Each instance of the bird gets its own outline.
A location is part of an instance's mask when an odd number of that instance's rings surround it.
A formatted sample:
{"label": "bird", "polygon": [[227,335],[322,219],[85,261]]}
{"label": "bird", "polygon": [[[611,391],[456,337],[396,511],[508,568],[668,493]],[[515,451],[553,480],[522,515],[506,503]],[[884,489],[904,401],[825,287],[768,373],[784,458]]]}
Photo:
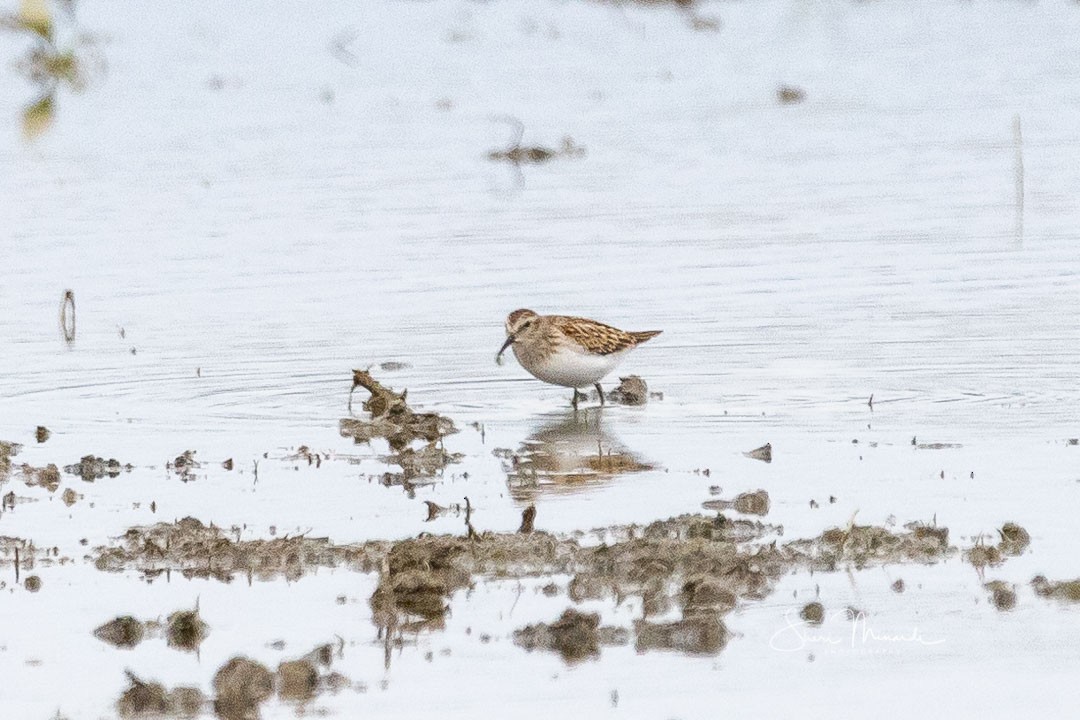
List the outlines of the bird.
{"label": "bird", "polygon": [[577,411],[579,396],[578,389],[593,385],[599,393],[600,405],[604,405],[604,394],[599,381],[613,370],[629,352],[639,345],[660,334],[660,330],[629,332],[586,318],[557,315],[539,315],[530,309],[517,309],[509,314],[505,323],[507,338],[496,356],[496,362],[501,364],[503,353],[511,347],[520,365],[536,378],[546,383],[573,388],[572,406]]}

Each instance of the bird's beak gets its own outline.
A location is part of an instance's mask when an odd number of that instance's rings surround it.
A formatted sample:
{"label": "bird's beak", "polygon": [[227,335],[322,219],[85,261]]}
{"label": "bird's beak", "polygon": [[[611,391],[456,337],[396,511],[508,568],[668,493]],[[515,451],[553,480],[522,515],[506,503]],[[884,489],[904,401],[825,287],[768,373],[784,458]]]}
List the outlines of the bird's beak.
{"label": "bird's beak", "polygon": [[505,350],[513,344],[516,338],[515,334],[510,334],[498,352],[496,356],[496,362],[501,364],[501,357]]}

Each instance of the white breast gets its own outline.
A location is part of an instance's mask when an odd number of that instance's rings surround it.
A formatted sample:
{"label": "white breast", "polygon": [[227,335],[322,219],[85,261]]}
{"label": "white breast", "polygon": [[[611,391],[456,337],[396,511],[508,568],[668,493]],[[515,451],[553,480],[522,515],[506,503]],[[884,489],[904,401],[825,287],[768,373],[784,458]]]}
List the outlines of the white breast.
{"label": "white breast", "polygon": [[573,388],[586,388],[597,382],[611,372],[621,362],[627,351],[603,355],[593,355],[563,345],[548,357],[533,364],[524,366],[530,373],[543,382]]}

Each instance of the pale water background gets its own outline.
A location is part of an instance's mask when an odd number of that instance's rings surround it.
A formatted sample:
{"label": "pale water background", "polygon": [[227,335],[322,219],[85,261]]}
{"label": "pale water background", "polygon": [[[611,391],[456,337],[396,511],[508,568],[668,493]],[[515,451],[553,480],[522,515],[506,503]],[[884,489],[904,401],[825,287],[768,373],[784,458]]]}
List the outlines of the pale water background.
{"label": "pale water background", "polygon": [[[39,594],[8,582],[0,595],[0,694],[6,718],[110,718],[128,667],[143,677],[208,688],[214,670],[237,652],[274,665],[340,635],[346,647],[335,668],[367,688],[320,697],[310,708],[337,716],[470,717],[495,706],[503,716],[749,717],[931,714],[956,717],[1065,716],[1079,701],[1080,611],[1037,598],[1026,585],[1033,575],[1080,577],[1075,523],[1080,497],[1080,373],[1080,6],[1073,2],[756,2],[703,4],[699,14],[721,20],[720,32],[694,31],[683,12],[585,2],[295,3],[81,2],[76,13],[108,66],[81,96],[61,91],[54,126],[32,144],[22,141],[17,115],[36,93],[10,66],[27,49],[22,37],[0,34],[0,439],[24,443],[18,462],[68,464],[89,452],[136,465],[134,472],[89,484],[64,476],[83,498],[70,509],[43,489],[8,483],[26,501],[0,516],[0,534],[28,538],[80,560],[75,566],[42,568]],[[490,582],[455,597],[445,631],[421,634],[385,667],[367,603],[377,578],[341,571],[254,585],[102,574],[80,558],[133,525],[192,515],[258,537],[306,531],[342,542],[462,530],[460,517],[425,523],[424,498],[445,504],[471,497],[478,529],[513,530],[521,517],[493,448],[514,448],[568,420],[568,393],[493,362],[506,313],[518,307],[591,316],[628,329],[666,331],[623,365],[665,396],[643,408],[605,407],[601,439],[658,467],[570,492],[540,489],[537,527],[560,532],[695,512],[717,484],[725,496],[764,487],[787,538],[815,535],[831,525],[937,519],[963,547],[1011,519],[1032,532],[1032,550],[986,575],[1019,584],[1017,610],[997,613],[973,569],[956,558],[941,565],[787,577],[766,601],[742,606],[726,619],[736,636],[716,658],[605,648],[601,659],[568,668],[554,655],[523,652],[509,641],[515,627],[556,617],[570,601],[538,594],[534,583]],[[338,435],[353,368],[394,360],[412,367],[375,375],[463,428],[446,445],[466,457],[414,497],[374,482],[383,448],[356,447]],[[99,643],[89,631],[119,613],[156,618],[198,600],[212,632],[196,657],[148,641],[128,652]],[[936,642],[850,643],[850,622],[831,619],[821,631],[843,641],[780,652],[769,640],[817,590],[829,610],[858,605],[878,630]],[[524,143],[555,147],[568,134],[588,153],[517,170],[486,158],[512,136],[506,114],[525,123]],[[1017,227],[1013,121],[1022,119],[1025,208]],[[66,288],[76,292],[77,341],[66,347],[56,317]],[[185,485],[163,465],[186,448],[208,463]],[[334,456],[318,470],[281,459],[301,443]],[[633,603],[586,605],[623,626],[641,613]],[[781,83],[804,88],[807,100],[789,107],[775,99]],[[775,451],[769,466],[741,454],[768,441]],[[264,717],[294,717],[296,707],[267,704]],[[54,431],[47,444],[33,444],[36,424]],[[911,438],[960,447],[916,450]],[[330,45],[352,36],[345,58]]]}

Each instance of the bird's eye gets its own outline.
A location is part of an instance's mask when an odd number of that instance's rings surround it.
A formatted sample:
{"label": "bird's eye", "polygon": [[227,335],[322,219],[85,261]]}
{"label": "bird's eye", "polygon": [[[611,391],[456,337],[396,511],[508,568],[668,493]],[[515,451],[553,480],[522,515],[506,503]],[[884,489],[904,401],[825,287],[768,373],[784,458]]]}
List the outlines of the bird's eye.
{"label": "bird's eye", "polygon": [[521,327],[522,330],[526,329],[530,326],[531,322],[531,320],[523,323]]}

